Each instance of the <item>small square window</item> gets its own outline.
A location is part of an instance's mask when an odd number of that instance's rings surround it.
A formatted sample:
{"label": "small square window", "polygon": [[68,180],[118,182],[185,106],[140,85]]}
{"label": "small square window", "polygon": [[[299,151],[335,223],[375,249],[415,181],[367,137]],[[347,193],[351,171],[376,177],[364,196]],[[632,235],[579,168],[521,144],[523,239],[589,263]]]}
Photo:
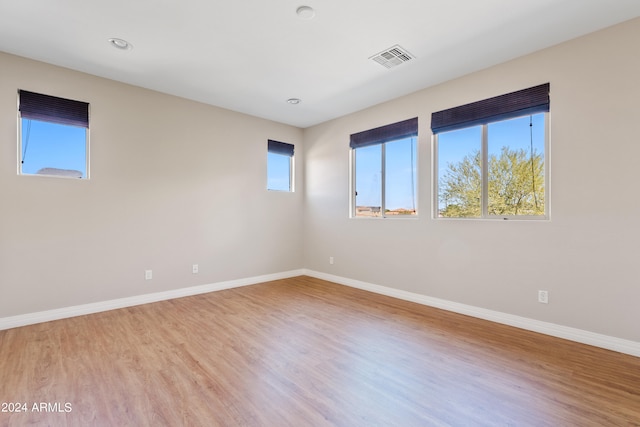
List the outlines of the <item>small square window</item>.
{"label": "small square window", "polygon": [[25,175],[40,175],[86,179],[88,175],[88,103],[76,101],[20,90],[19,95],[19,173]]}
{"label": "small square window", "polygon": [[291,144],[270,140],[268,142],[267,165],[267,189],[274,191],[293,192],[293,166],[294,146]]}

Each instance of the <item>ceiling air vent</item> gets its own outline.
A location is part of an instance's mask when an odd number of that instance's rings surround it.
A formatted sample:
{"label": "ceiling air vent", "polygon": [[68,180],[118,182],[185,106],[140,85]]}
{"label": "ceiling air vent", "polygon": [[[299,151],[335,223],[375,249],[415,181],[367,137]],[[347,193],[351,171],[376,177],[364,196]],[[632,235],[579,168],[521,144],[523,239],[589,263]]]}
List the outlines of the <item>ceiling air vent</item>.
{"label": "ceiling air vent", "polygon": [[379,53],[369,58],[385,67],[386,68],[390,69],[397,66],[414,59],[414,56],[404,49],[398,45],[396,45]]}

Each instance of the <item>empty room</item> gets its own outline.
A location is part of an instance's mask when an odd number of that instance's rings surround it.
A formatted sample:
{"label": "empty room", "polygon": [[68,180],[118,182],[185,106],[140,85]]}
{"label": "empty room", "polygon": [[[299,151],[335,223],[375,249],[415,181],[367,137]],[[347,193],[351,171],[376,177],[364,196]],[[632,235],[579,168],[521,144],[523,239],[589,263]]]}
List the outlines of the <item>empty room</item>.
{"label": "empty room", "polygon": [[26,0],[0,3],[0,426],[640,426],[640,195],[638,125],[640,118],[640,1],[634,0],[289,1],[152,0],[99,2]]}

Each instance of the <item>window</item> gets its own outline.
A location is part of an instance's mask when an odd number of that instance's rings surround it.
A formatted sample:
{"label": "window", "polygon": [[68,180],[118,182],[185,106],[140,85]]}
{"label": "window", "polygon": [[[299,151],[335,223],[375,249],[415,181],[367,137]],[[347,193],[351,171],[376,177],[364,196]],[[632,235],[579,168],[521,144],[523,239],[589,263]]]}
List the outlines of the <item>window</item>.
{"label": "window", "polygon": [[432,114],[432,129],[435,136],[436,170],[434,174],[437,188],[436,217],[462,218],[537,219],[547,217],[548,210],[546,172],[546,158],[548,139],[549,84],[538,86]]}
{"label": "window", "polygon": [[267,177],[267,189],[269,190],[289,192],[293,192],[293,167],[294,145],[268,139]]}
{"label": "window", "polygon": [[80,178],[88,178],[88,145],[89,107],[88,103],[39,94],[19,89],[19,174],[35,175],[62,176]]}
{"label": "window", "polygon": [[351,217],[397,217],[417,214],[416,185],[416,173],[418,118],[411,119],[351,135],[350,140],[352,159],[352,184]]}

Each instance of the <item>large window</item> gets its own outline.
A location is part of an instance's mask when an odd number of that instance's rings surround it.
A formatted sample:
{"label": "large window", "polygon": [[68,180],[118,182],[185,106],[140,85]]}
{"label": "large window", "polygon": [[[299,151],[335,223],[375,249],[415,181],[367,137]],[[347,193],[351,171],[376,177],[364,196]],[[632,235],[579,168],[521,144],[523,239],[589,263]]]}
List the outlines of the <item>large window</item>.
{"label": "large window", "polygon": [[58,176],[77,178],[88,178],[88,147],[89,107],[88,103],[19,90],[19,162],[18,169],[20,174]]}
{"label": "large window", "polygon": [[539,219],[547,217],[548,207],[546,161],[548,137],[549,83],[509,94],[435,113],[432,117],[432,129],[435,135],[435,144],[436,217],[447,218]]}
{"label": "large window", "polygon": [[268,140],[267,175],[267,190],[293,192],[293,167],[294,145],[272,140]]}
{"label": "large window", "polygon": [[408,120],[351,135],[350,145],[352,150],[352,217],[398,217],[417,214],[416,179],[417,140],[418,128],[417,117]]}

